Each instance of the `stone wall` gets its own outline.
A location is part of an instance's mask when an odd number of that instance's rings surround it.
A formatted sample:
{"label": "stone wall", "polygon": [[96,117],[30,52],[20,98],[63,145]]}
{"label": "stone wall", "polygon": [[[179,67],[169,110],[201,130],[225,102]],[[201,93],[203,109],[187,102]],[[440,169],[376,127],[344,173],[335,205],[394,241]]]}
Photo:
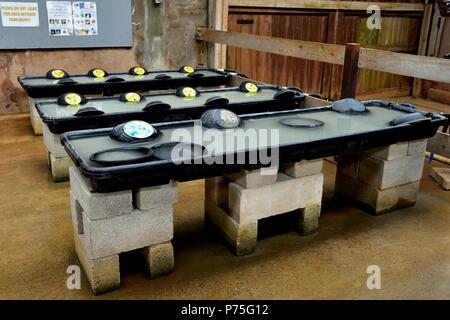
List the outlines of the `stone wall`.
{"label": "stone wall", "polygon": [[196,47],[195,34],[197,25],[207,25],[207,0],[165,0],[160,4],[155,4],[155,1],[133,0],[133,47],[129,49],[122,48],[102,49],[74,49],[52,50],[5,50],[0,52],[0,114],[23,113],[28,111],[26,96],[17,81],[17,77],[23,75],[43,75],[51,68],[61,68],[70,73],[83,73],[92,68],[97,67],[110,71],[124,71],[135,65],[143,65],[150,69],[171,68],[186,64],[194,64],[196,60]]}

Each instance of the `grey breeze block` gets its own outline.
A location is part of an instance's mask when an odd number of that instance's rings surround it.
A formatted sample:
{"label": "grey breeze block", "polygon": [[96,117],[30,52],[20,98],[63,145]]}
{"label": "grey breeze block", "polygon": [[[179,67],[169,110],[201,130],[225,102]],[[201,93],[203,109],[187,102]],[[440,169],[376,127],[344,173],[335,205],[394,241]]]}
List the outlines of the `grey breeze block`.
{"label": "grey breeze block", "polygon": [[315,204],[320,204],[322,199],[323,179],[323,175],[319,174],[307,176],[300,178],[293,178],[279,172],[277,182],[271,185],[263,186],[258,188],[246,189],[235,183],[229,183],[228,202],[230,215],[236,222],[241,223],[258,220],[264,218],[292,211],[296,209],[305,208]]}
{"label": "grey breeze block", "polygon": [[419,190],[420,181],[411,182],[404,185],[398,186],[384,190],[380,190],[370,185],[365,184],[359,180],[348,176],[338,172],[336,176],[335,193],[353,200],[363,205],[364,209],[373,214],[378,215],[390,212],[396,210],[412,206],[415,204]]}
{"label": "grey breeze block", "polygon": [[[317,231],[320,214],[323,182],[323,174],[317,174],[299,178],[293,178],[279,172],[277,181],[273,184],[248,189],[237,183],[233,182],[227,177],[206,178],[205,189],[205,219],[217,227],[227,241],[234,249],[237,255],[249,254],[255,250],[257,242],[257,231],[259,219],[296,210],[299,210],[298,229],[301,235],[308,235]],[[238,208],[234,215],[229,208]]]}
{"label": "grey breeze block", "polygon": [[70,185],[71,191],[83,209],[85,215],[92,221],[109,218],[129,213],[131,213],[133,209],[133,198],[131,190],[104,194],[100,193],[92,193],[90,189],[88,181],[80,172],[76,166],[71,166],[69,170],[70,174]]}
{"label": "grey breeze block", "polygon": [[248,170],[242,168],[240,172],[228,175],[226,176],[231,180],[238,184],[247,189],[260,187],[265,185],[269,185],[275,183],[277,179],[278,167],[265,167],[260,169],[252,170]]}
{"label": "grey breeze block", "polygon": [[90,220],[84,212],[76,198],[72,194],[71,198],[72,210],[72,222],[76,231],[84,240],[86,252],[90,258],[99,258],[134,250],[146,247],[151,245],[170,241],[173,237],[173,213],[171,205],[162,206],[156,207],[150,210],[143,211],[136,209],[129,213],[110,218],[98,220]]}
{"label": "grey breeze block", "polygon": [[73,163],[70,157],[55,158],[52,154],[48,153],[48,163],[53,181],[56,183],[63,182],[65,182],[69,180],[69,167],[74,164]]}
{"label": "grey breeze block", "polygon": [[48,151],[56,158],[60,158],[69,157],[63,146],[61,144],[60,138],[60,134],[55,134],[51,132],[46,124],[44,124],[43,127],[43,135],[44,143]]}
{"label": "grey breeze block", "polygon": [[280,171],[291,177],[298,178],[310,175],[318,174],[322,172],[323,164],[323,159],[318,159],[316,160],[301,160],[303,161],[287,164],[282,166]]}
{"label": "grey breeze block", "polygon": [[38,136],[43,134],[43,123],[39,115],[35,106],[35,104],[41,100],[43,99],[40,99],[28,98],[28,102],[30,117],[32,127],[34,135]]}
{"label": "grey breeze block", "polygon": [[97,295],[112,291],[120,288],[120,268],[119,255],[117,254],[107,257],[97,259],[93,259],[88,256],[85,250],[84,240],[76,234],[74,236],[75,249],[79,260],[90,285],[93,293]]}
{"label": "grey breeze block", "polygon": [[409,142],[400,143],[360,153],[347,155],[340,155],[338,158],[338,163],[335,187],[335,193],[336,193],[355,200],[363,205],[370,213],[380,214],[414,205],[417,197],[424,164],[424,154],[426,146],[426,140],[418,140]]}

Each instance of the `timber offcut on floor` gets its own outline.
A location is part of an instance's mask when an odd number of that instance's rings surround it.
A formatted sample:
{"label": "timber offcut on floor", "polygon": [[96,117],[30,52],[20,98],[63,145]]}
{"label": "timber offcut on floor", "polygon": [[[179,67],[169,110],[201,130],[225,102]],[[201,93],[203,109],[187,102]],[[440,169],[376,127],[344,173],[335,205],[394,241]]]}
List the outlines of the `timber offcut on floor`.
{"label": "timber offcut on floor", "polygon": [[[102,299],[131,298],[154,299],[366,299],[450,299],[450,193],[443,190],[429,175],[430,165],[426,164],[420,187],[420,192],[416,206],[382,216],[374,217],[333,194],[336,166],[325,160],[324,170],[325,182],[323,203],[318,233],[308,237],[301,237],[295,231],[288,215],[282,215],[260,223],[260,238],[256,252],[246,257],[237,257],[228,248],[221,237],[204,228],[204,180],[180,184],[179,201],[174,207],[175,233],[174,239],[175,267],[173,273],[154,280],[148,279],[141,256],[132,252],[121,257],[121,289],[98,297]],[[72,265],[79,265],[74,246],[70,212],[69,183],[53,183],[48,172],[46,152],[41,138],[32,135],[28,115],[0,117],[0,219],[0,246],[1,250],[0,269],[0,299],[14,298],[25,299],[95,299],[83,274],[80,290],[70,290],[66,288],[67,268]],[[381,290],[369,290],[366,285],[368,275],[365,270],[373,264],[381,268]],[[409,97],[401,97],[399,102],[409,101],[421,108],[437,111],[438,106]],[[433,166],[446,166],[434,161]]]}

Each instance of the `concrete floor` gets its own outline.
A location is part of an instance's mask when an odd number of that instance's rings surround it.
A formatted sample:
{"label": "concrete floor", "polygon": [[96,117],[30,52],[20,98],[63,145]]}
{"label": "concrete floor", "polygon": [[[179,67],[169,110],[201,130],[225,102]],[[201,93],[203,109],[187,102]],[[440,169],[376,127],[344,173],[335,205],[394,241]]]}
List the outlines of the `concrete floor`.
{"label": "concrete floor", "polygon": [[[175,209],[175,269],[172,274],[152,281],[147,278],[142,261],[134,254],[127,254],[121,257],[122,286],[120,290],[97,297],[104,299],[380,299],[450,299],[450,193],[443,191],[428,175],[429,165],[425,171],[417,206],[379,217],[373,217],[333,195],[334,166],[326,162],[325,169],[326,185],[319,233],[304,239],[290,229],[289,216],[261,223],[262,238],[255,254],[244,257],[235,257],[219,237],[204,229],[203,218],[203,181],[181,184],[180,200]],[[66,287],[66,267],[78,263],[74,248],[69,208],[68,183],[54,184],[49,177],[42,137],[32,137],[28,116],[0,116],[0,299],[89,299],[94,298],[83,275],[81,290],[70,291]],[[366,268],[370,265],[379,265],[382,273],[382,290],[368,290]]]}

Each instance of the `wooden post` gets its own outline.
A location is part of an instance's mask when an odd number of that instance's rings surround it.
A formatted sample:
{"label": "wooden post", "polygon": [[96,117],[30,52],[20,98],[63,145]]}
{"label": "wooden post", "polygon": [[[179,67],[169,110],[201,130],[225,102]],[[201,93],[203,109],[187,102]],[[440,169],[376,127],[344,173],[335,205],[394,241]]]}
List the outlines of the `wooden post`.
{"label": "wooden post", "polygon": [[[427,52],[426,51],[428,44],[428,38],[432,19],[432,15],[433,11],[434,1],[427,1],[422,22],[419,43],[417,55],[425,56]],[[413,96],[416,97],[420,96],[421,94],[422,83],[420,78],[415,78],[413,82],[412,93]]]}
{"label": "wooden post", "polygon": [[[209,22],[208,24],[208,28],[215,30],[227,31],[228,27],[228,0],[209,0],[208,3],[209,16],[208,18]],[[207,63],[209,67],[219,68],[226,69],[226,45],[217,43],[210,43],[206,46],[208,51],[207,58]]]}
{"label": "wooden post", "polygon": [[355,98],[356,96],[357,85],[358,75],[358,66],[360,50],[361,45],[357,43],[347,43],[345,46],[345,55],[343,73],[343,77],[341,91],[341,99],[348,98]]}

